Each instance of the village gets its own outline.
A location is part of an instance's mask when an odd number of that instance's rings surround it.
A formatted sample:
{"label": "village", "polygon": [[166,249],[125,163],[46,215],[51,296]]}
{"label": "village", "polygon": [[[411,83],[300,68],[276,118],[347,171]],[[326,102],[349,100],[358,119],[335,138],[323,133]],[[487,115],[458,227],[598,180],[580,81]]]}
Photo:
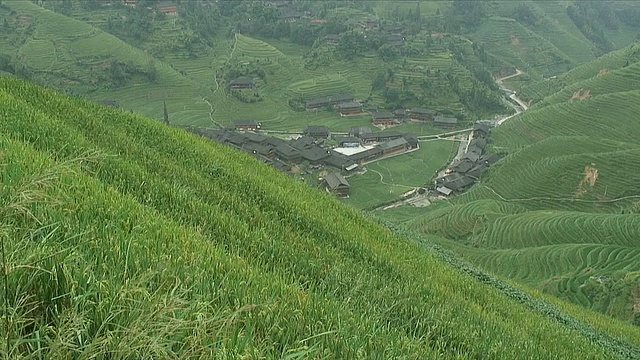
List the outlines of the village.
{"label": "village", "polygon": [[[342,117],[369,115],[372,126],[353,126],[346,132],[334,132],[322,125],[309,125],[297,131],[277,132],[265,129],[260,121],[249,119],[237,119],[231,128],[187,128],[191,132],[251,154],[266,164],[304,180],[304,175],[319,174],[318,187],[339,197],[348,197],[350,190],[349,177],[366,171],[366,165],[372,162],[408,153],[419,149],[419,141],[434,137],[394,131],[393,127],[406,122],[418,122],[428,124],[445,131],[455,129],[459,120],[440,115],[432,110],[424,108],[401,109],[391,112],[368,109],[351,94],[337,94],[308,100],[305,105],[308,111],[338,110]],[[420,193],[433,192],[441,196],[447,196],[464,191],[473,184],[488,167],[499,159],[498,155],[485,153],[490,127],[488,123],[476,123],[473,128],[461,130],[463,137],[453,139],[460,142],[460,151],[450,166],[442,170],[433,184],[428,184],[430,179],[425,179],[425,187]],[[239,78],[230,82],[229,87],[235,90],[252,89],[255,85],[250,78]],[[472,135],[466,136],[466,131]]]}

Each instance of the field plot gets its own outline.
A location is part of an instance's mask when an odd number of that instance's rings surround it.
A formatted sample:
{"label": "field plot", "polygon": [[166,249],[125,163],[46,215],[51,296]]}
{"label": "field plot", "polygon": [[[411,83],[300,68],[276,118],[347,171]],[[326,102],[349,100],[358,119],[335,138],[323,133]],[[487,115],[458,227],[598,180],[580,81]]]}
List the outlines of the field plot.
{"label": "field plot", "polygon": [[367,173],[360,175],[355,175],[347,178],[351,185],[351,191],[350,198],[346,202],[359,208],[369,208],[398,198],[401,194],[414,188],[424,186],[453,156],[458,146],[458,142],[441,140],[420,143],[420,150],[367,164]]}

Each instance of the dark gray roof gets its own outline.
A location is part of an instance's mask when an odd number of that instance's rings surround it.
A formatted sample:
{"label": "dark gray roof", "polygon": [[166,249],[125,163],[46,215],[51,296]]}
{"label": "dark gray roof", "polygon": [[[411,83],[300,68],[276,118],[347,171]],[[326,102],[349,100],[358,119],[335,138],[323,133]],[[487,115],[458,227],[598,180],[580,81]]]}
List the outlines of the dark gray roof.
{"label": "dark gray roof", "polygon": [[360,137],[365,140],[374,139],[390,139],[402,137],[402,133],[395,131],[384,131],[375,133],[364,134]]}
{"label": "dark gray roof", "polygon": [[370,149],[354,154],[349,156],[349,159],[356,161],[373,156],[381,155],[382,154],[382,150],[381,148],[376,146]]}
{"label": "dark gray roof", "polygon": [[235,145],[240,145],[247,141],[246,137],[245,137],[241,134],[235,132],[229,131],[224,134],[223,138],[222,138],[224,142],[228,142]]}
{"label": "dark gray roof", "polygon": [[300,154],[299,150],[296,149],[285,143],[278,146],[275,149],[278,154],[282,156],[289,157],[296,156]]}
{"label": "dark gray roof", "polygon": [[474,183],[474,180],[470,177],[458,174],[454,174],[453,176],[450,176],[444,179],[442,186],[444,186],[455,191],[460,190]]}
{"label": "dark gray roof", "polygon": [[313,146],[313,147],[307,149],[301,150],[301,154],[303,159],[310,161],[317,161],[321,160],[330,156],[330,151],[326,149],[317,146]]}
{"label": "dark gray roof", "polygon": [[335,151],[331,151],[331,153],[329,157],[323,160],[323,161],[326,165],[334,167],[339,169],[343,169],[348,167],[354,164],[355,162],[344,155],[336,152]]}
{"label": "dark gray roof", "polygon": [[242,149],[246,150],[248,152],[265,156],[268,155],[274,151],[273,148],[272,148],[255,143],[245,143],[247,144],[243,144]]}
{"label": "dark gray roof", "polygon": [[386,119],[390,118],[393,119],[394,117],[394,115],[392,113],[388,112],[376,112],[372,114],[373,119]]}
{"label": "dark gray roof", "polygon": [[312,99],[306,102],[306,107],[320,106],[340,103],[343,102],[350,102],[354,100],[354,96],[350,94],[345,93],[343,94],[338,94]]}
{"label": "dark gray roof", "polygon": [[476,145],[470,145],[467,150],[467,153],[473,153],[478,155],[478,159],[481,154],[482,154],[483,150],[483,149]]}
{"label": "dark gray roof", "polygon": [[460,173],[465,173],[470,170],[474,167],[474,163],[467,159],[462,159],[462,160],[458,162],[450,168],[453,170]]}
{"label": "dark gray roof", "polygon": [[263,135],[250,132],[248,132],[244,134],[245,138],[250,141],[256,143],[263,143],[267,141],[268,137],[268,136]]}
{"label": "dark gray roof", "polygon": [[480,123],[475,123],[473,127],[473,131],[475,132],[479,132],[487,134],[490,132],[490,126],[486,124]]}
{"label": "dark gray roof", "polygon": [[347,102],[338,105],[340,109],[349,109],[362,108],[362,104],[357,102]]}
{"label": "dark gray roof", "polygon": [[275,148],[283,145],[288,145],[286,141],[278,138],[273,137],[269,137],[266,141],[266,143],[267,145]]}
{"label": "dark gray roof", "polygon": [[406,143],[408,143],[413,146],[418,144],[418,140],[417,135],[410,133],[406,133],[401,136],[408,142]]}
{"label": "dark gray roof", "polygon": [[457,118],[444,117],[439,115],[435,117],[434,122],[434,123],[439,124],[457,124],[458,120]]}
{"label": "dark gray roof", "polygon": [[397,139],[391,140],[380,145],[380,148],[384,151],[395,148],[399,146],[406,146],[408,145],[407,141],[403,138],[399,138]]}
{"label": "dark gray roof", "polygon": [[436,111],[430,109],[422,108],[413,108],[410,110],[412,114],[435,115],[436,113]]}
{"label": "dark gray roof", "polygon": [[467,159],[472,162],[474,163],[478,161],[480,157],[480,154],[475,152],[467,152],[463,157],[463,159]]}
{"label": "dark gray roof", "polygon": [[483,163],[479,163],[470,170],[467,173],[467,175],[473,178],[478,179],[479,179],[481,175],[488,167],[488,165]]}
{"label": "dark gray roof", "polygon": [[340,187],[350,187],[350,185],[347,181],[341,174],[337,173],[332,173],[327,175],[324,179],[330,189],[336,189]]}
{"label": "dark gray roof", "polygon": [[483,149],[486,147],[487,142],[485,138],[481,137],[480,138],[476,138],[472,139],[469,145],[470,147],[475,146],[480,148]]}
{"label": "dark gray roof", "polygon": [[295,148],[301,150],[305,148],[309,147],[314,144],[314,139],[311,137],[307,136],[303,136],[299,138],[294,140],[290,140],[290,145]]}

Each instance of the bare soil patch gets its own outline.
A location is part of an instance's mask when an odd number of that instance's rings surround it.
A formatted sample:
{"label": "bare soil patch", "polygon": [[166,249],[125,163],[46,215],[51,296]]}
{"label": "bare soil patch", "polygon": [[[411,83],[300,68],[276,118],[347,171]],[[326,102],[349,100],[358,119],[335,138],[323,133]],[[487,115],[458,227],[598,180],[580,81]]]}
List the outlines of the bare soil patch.
{"label": "bare soil patch", "polygon": [[520,46],[520,42],[519,38],[515,35],[511,35],[511,45],[516,46]]}
{"label": "bare soil patch", "polygon": [[604,68],[600,69],[600,70],[598,74],[598,76],[604,75],[610,72],[610,69]]}
{"label": "bare soil patch", "polygon": [[584,176],[578,185],[578,187],[575,196],[579,197],[583,195],[587,192],[587,186],[593,188],[596,183],[599,176],[599,173],[593,162],[589,165],[585,166],[584,171]]}
{"label": "bare soil patch", "polygon": [[586,99],[590,97],[590,91],[591,90],[582,88],[578,91],[574,92],[574,93],[570,100],[581,100]]}

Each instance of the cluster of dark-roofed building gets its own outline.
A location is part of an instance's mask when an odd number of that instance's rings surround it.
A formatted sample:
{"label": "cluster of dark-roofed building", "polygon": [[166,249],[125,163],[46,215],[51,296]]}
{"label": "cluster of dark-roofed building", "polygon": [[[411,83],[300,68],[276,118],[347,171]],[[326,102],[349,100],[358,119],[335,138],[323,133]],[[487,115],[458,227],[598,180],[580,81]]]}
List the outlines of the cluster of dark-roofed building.
{"label": "cluster of dark-roofed building", "polygon": [[306,101],[305,105],[307,110],[314,110],[327,108],[329,107],[338,109],[342,116],[360,115],[369,112],[372,118],[372,123],[377,126],[381,126],[388,127],[400,124],[407,121],[422,122],[426,122],[430,123],[436,127],[446,129],[454,129],[458,122],[458,118],[442,116],[435,111],[430,109],[416,107],[411,109],[399,109],[393,112],[379,111],[376,109],[365,109],[362,103],[358,102],[352,94],[346,93],[339,93],[332,95],[319,97]]}
{"label": "cluster of dark-roofed building", "polygon": [[[310,125],[305,127],[300,137],[289,140],[273,137],[253,132],[260,128],[260,124],[252,120],[240,120],[235,122],[236,131],[225,129],[187,128],[188,130],[199,135],[230,146],[253,155],[260,160],[284,172],[291,173],[292,166],[305,164],[312,169],[317,169],[323,166],[333,168],[338,175],[337,180],[327,185],[329,191],[340,196],[347,196],[349,191],[344,189],[346,180],[342,181],[342,173],[346,174],[355,171],[366,163],[384,157],[399,154],[418,147],[418,140],[416,135],[408,133],[402,133],[394,131],[373,132],[367,127],[352,127],[346,136],[343,134],[335,139],[338,147],[353,148],[365,146],[366,150],[347,155],[325,146],[325,141],[331,137],[331,133],[327,127]],[[332,188],[331,184],[337,184],[338,188]]]}
{"label": "cluster of dark-roofed building", "polygon": [[473,129],[472,138],[464,155],[449,166],[444,176],[440,177],[436,179],[436,192],[442,195],[448,195],[463,192],[480,179],[481,175],[492,165],[498,161],[501,157],[500,155],[486,152],[487,141],[490,133],[490,126],[483,123],[475,123]]}

